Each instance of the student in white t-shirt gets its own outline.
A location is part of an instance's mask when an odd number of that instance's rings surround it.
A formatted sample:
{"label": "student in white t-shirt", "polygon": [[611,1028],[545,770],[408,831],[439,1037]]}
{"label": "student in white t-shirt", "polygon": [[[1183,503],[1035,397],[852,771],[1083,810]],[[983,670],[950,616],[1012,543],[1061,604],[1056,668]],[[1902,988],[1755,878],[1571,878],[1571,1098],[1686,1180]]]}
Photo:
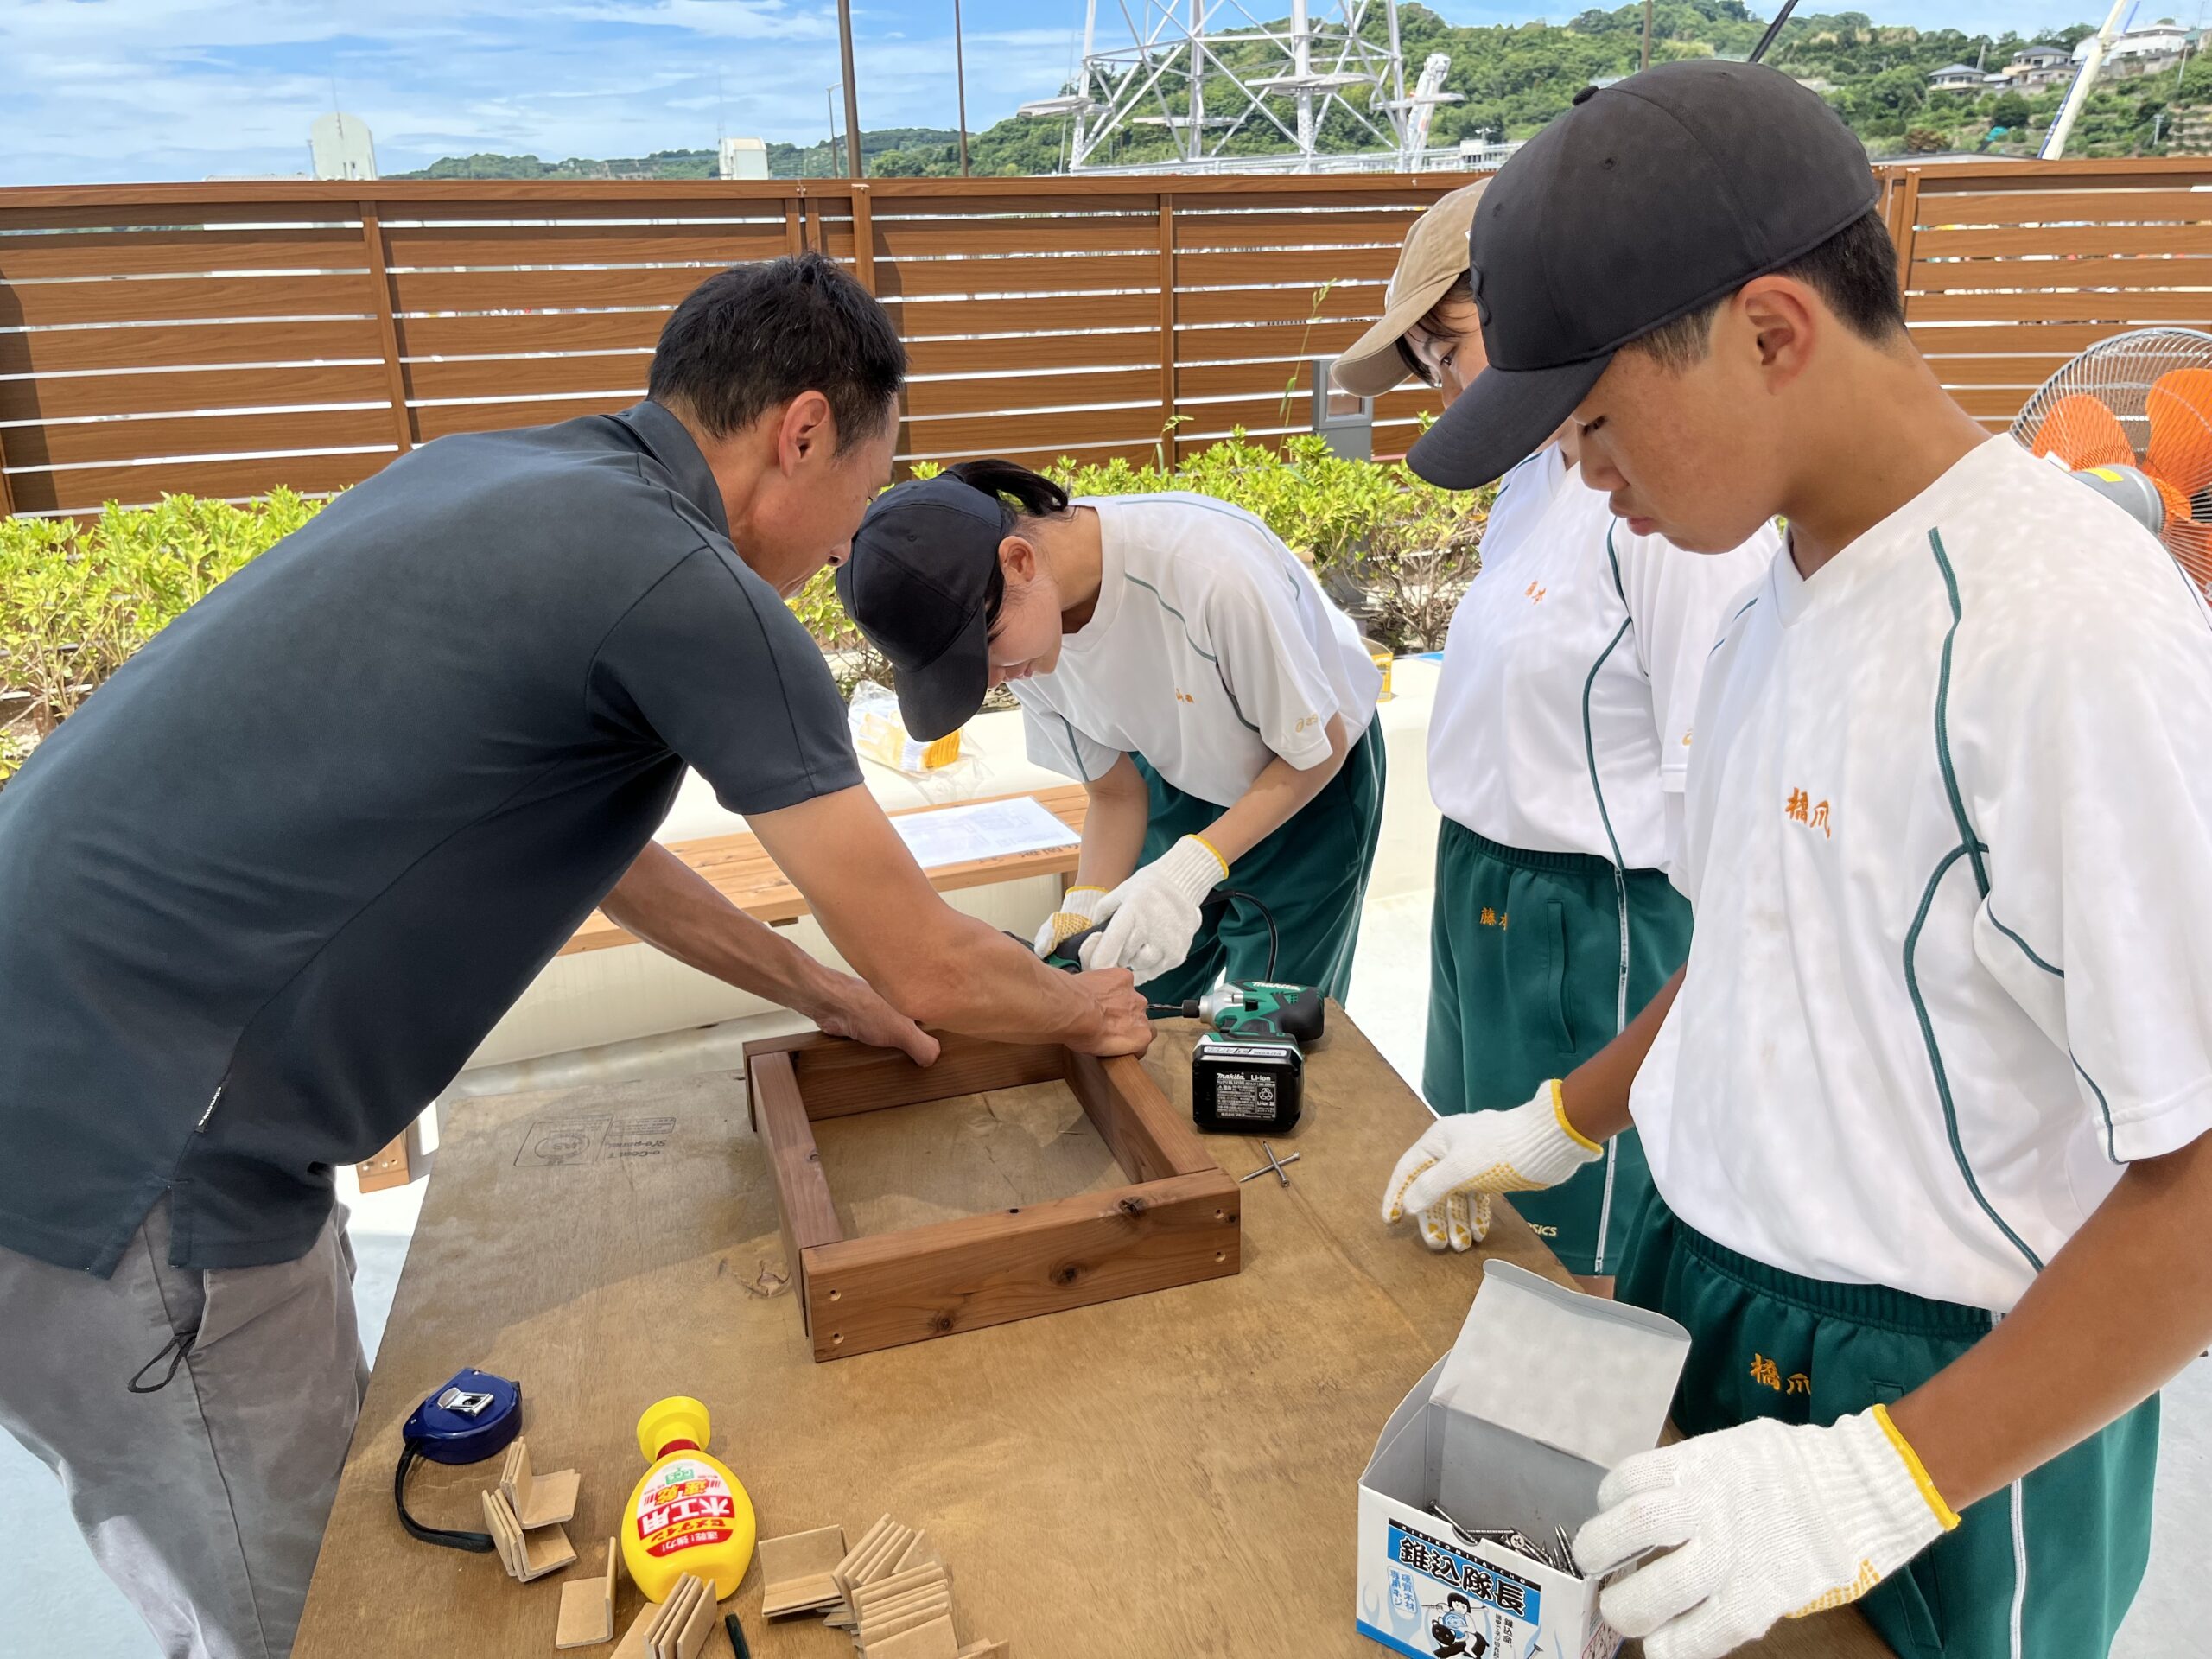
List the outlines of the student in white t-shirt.
{"label": "student in white t-shirt", "polygon": [[1076,882],[1034,941],[1040,955],[1097,923],[1105,929],[1081,947],[1086,968],[1128,967],[1153,1002],[1179,1005],[1218,979],[1271,978],[1345,995],[1383,799],[1384,744],[1372,728],[1381,677],[1351,622],[1325,597],[1309,570],[1252,513],[1203,495],[1178,493],[1071,500],[1058,485],[1012,462],[983,459],[893,487],[872,506],[837,581],[848,611],[894,664],[905,723],[925,741],[952,730],[976,712],[991,685],[1009,683],[1023,707],[1031,758],[1085,784],[1090,798]]}
{"label": "student in white t-shirt", "polygon": [[2148,1560],[2159,1387],[2212,1342],[2212,615],[2174,560],[2123,511],[1961,411],[1912,345],[1865,149],[1815,94],[1758,65],[1670,63],[1590,93],[1516,156],[1491,185],[1472,233],[1492,366],[1413,452],[1417,471],[1459,488],[1481,483],[1566,415],[1581,429],[1585,467],[1617,505],[1690,549],[1720,549],[1780,513],[1789,546],[1723,633],[1701,691],[1675,878],[1698,911],[1688,967],[1617,1042],[1521,1112],[1441,1122],[1401,1167],[1414,1201],[1553,1184],[1632,1122],[1643,1134],[1656,1188],[1618,1290],[1687,1325],[1694,1339],[1672,1414],[1688,1439],[1617,1465],[1573,1546],[1586,1572],[1611,1574],[1602,1610],[1653,1659],[1714,1659],[1786,1618],[1854,1600],[1898,1654],[1961,1659],[2094,1659],[2107,1653]]}
{"label": "student in white t-shirt", "polygon": [[[1780,543],[1769,525],[1722,556],[1693,556],[1620,522],[1580,473],[1571,426],[1506,475],[1483,533],[1481,569],[1452,617],[1428,734],[1428,785],[1440,812],[1423,1096],[1439,1115],[1514,1109],[1613,1039],[1683,963],[1690,946],[1690,904],[1669,884],[1699,686],[1720,626],[1738,595],[1764,574]],[[1470,285],[1468,234],[1484,182],[1444,196],[1410,230],[1379,322],[1333,365],[1337,384],[1363,396],[1381,396],[1412,374],[1438,388],[1447,409],[1484,364],[1479,321]],[[1624,1236],[1650,1185],[1642,1147],[1631,1131],[1559,1187],[1516,1198],[1516,1206],[1565,1264],[1598,1290],[1609,1288]],[[1487,1205],[1458,1194],[1420,1214],[1420,1233],[1431,1248],[1467,1250],[1487,1231]]]}

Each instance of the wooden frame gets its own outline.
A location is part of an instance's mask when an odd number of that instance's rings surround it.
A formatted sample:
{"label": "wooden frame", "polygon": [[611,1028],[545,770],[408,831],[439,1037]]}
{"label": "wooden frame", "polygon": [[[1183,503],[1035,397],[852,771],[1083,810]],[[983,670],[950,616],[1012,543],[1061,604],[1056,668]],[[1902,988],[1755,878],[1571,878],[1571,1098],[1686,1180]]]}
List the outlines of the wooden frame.
{"label": "wooden frame", "polygon": [[[1054,1046],[1001,1044],[937,1031],[942,1054],[925,1070],[899,1054],[814,1033],[753,1042],[744,1046],[753,1122],[768,1148],[788,1261],[805,1329],[819,1362],[1237,1273],[1241,1267],[1240,1191],[1135,1058],[1101,1060]],[[1131,1180],[1120,1187],[859,1239],[843,1237],[816,1147],[815,1121],[1063,1079]]]}

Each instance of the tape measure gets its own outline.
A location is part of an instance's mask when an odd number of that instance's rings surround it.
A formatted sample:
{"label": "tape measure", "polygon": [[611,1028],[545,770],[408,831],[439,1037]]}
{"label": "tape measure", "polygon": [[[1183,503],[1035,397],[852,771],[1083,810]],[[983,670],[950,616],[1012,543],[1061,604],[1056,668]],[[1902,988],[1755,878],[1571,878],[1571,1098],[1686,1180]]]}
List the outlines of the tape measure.
{"label": "tape measure", "polygon": [[421,1541],[474,1553],[492,1553],[497,1546],[488,1534],[428,1528],[415,1520],[407,1510],[404,1491],[409,1474],[418,1460],[459,1465],[477,1463],[505,1451],[522,1430],[521,1387],[518,1382],[470,1368],[463,1370],[419,1404],[404,1426],[404,1449],[394,1475],[394,1498],[401,1523],[409,1535]]}

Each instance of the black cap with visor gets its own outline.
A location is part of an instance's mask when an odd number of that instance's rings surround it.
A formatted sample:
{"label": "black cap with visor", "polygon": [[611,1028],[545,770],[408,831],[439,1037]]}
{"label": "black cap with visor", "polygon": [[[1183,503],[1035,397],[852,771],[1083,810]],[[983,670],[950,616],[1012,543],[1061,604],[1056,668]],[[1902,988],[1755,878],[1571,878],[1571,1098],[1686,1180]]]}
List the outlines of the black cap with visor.
{"label": "black cap with visor", "polygon": [[1425,480],[1450,489],[1472,488],[1493,480],[1540,448],[1582,402],[1622,346],[1810,252],[1875,208],[1879,193],[1862,144],[1821,98],[1773,68],[1750,63],[1702,60],[1660,65],[1604,88],[1585,87],[1569,108],[1510,158],[1483,194],[1470,234],[1471,273],[1488,365],[1412,448],[1408,463]]}
{"label": "black cap with visor", "polygon": [[988,634],[1004,591],[999,543],[1014,529],[1014,515],[997,497],[948,475],[903,482],[876,498],[855,537],[849,557],[835,574],[838,596],[861,631],[892,662],[901,716],[910,735],[926,743],[948,735],[978,712],[988,691]]}

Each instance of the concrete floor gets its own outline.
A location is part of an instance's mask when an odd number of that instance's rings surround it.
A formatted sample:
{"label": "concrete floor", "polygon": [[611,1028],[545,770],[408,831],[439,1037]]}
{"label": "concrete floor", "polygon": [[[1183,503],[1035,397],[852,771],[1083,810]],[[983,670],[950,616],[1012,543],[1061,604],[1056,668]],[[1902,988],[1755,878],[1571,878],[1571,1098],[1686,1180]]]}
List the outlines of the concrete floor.
{"label": "concrete floor", "polygon": [[[42,1468],[4,1434],[0,1434],[0,1560],[13,1562],[9,1593],[0,1599],[0,1659],[158,1659],[157,1649],[126,1604],[98,1572],[71,1526],[59,1488]],[[2204,1649],[2202,1632],[2212,1600],[2202,1564],[2212,1554],[2212,1366],[2200,1360],[2166,1390],[2152,1560],[2145,1584],[2113,1650],[2115,1659],[2171,1659]],[[1368,906],[1350,1007],[1363,1027],[1408,1079],[1418,1077],[1427,996],[1428,894],[1421,892],[1380,899]],[[424,1188],[420,1181],[408,1188],[359,1199],[351,1227],[360,1268],[356,1286],[365,1340],[372,1355],[391,1300]],[[626,1046],[626,1058],[638,1076],[702,1062],[696,1049],[671,1062],[672,1043],[647,1039]]]}

